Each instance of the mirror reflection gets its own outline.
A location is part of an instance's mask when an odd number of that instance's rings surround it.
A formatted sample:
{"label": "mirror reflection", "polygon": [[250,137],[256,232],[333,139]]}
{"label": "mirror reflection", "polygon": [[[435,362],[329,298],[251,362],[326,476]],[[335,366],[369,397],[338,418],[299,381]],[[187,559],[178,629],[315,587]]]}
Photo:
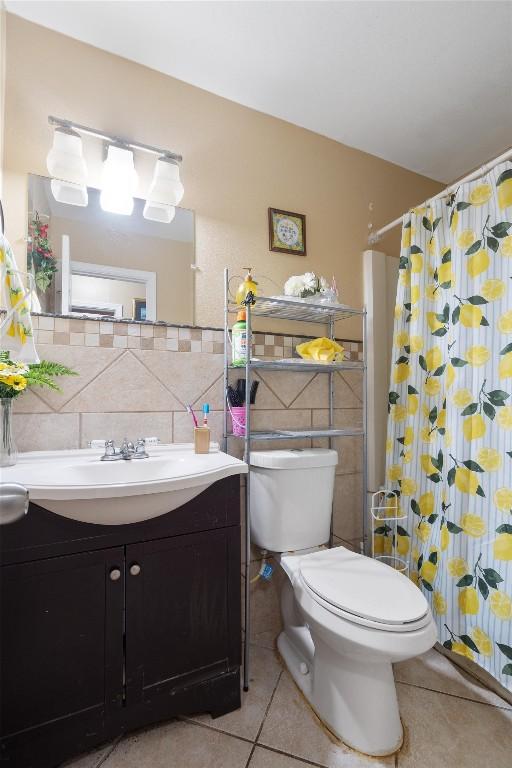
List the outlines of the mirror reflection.
{"label": "mirror reflection", "polygon": [[193,269],[195,258],[194,229],[194,212],[177,207],[175,218],[168,224],[150,221],[143,217],[144,200],[135,198],[133,214],[127,216],[104,212],[100,205],[100,190],[88,188],[88,207],[79,207],[59,203],[52,196],[49,178],[31,175],[29,179],[28,202],[29,215],[27,265],[35,280],[36,294],[33,299],[33,310],[60,315],[74,315],[184,324],[193,324]]}

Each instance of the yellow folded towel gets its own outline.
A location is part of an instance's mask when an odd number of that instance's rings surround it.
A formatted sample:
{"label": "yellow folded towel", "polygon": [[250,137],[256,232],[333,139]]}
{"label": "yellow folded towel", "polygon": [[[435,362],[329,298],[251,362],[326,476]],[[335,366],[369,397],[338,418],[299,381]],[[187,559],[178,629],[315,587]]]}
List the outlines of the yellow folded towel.
{"label": "yellow folded towel", "polygon": [[319,362],[339,362],[343,360],[344,356],[344,348],[335,341],[324,337],[297,345],[296,350],[301,357],[306,360],[313,360]]}

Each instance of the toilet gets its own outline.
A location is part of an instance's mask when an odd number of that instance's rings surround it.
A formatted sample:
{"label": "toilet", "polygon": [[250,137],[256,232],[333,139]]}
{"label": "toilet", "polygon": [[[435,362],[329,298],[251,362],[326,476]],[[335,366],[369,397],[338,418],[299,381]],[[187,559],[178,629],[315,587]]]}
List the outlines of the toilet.
{"label": "toilet", "polygon": [[276,553],[287,578],[281,593],[283,629],[278,639],[279,651],[291,675],[318,716],[332,733],[350,747],[372,756],[390,755],[400,748],[403,738],[392,665],[427,651],[437,641],[437,632],[427,601],[421,592],[406,576],[383,563],[340,547],[329,549],[325,547],[329,539],[337,452],[329,449],[293,449],[285,450],[252,451],[250,457],[251,534],[253,542],[262,549]]}

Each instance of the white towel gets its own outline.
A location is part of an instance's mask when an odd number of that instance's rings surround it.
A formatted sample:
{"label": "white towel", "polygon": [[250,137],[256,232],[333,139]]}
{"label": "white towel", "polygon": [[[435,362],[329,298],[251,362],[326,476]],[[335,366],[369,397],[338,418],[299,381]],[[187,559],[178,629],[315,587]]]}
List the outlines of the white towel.
{"label": "white towel", "polygon": [[0,350],[10,352],[11,359],[31,363],[38,363],[39,359],[34,342],[32,324],[27,297],[29,293],[23,286],[15,258],[9,243],[3,234],[0,234],[0,307],[8,313],[4,317],[0,317]]}

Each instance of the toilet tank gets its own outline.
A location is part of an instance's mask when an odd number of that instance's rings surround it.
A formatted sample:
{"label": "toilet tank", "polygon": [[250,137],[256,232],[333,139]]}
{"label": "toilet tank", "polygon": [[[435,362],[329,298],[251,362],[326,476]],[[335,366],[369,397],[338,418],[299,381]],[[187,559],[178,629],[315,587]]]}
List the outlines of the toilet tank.
{"label": "toilet tank", "polygon": [[329,539],[335,476],[335,470],[338,460],[337,452],[329,449],[290,449],[282,450],[250,451],[250,497],[251,535],[254,543],[263,549],[280,552],[309,548],[326,543]]}

